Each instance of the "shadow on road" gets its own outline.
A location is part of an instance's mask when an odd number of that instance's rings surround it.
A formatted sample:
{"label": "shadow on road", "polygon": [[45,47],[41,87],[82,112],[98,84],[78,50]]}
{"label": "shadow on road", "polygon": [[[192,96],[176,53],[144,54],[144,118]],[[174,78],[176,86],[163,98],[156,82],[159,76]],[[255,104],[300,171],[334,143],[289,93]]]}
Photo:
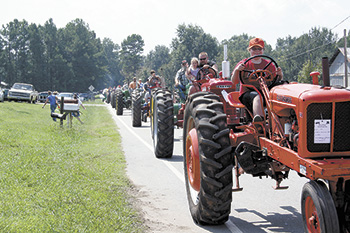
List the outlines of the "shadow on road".
{"label": "shadow on road", "polygon": [[254,221],[248,222],[232,216],[230,216],[230,220],[236,225],[244,232],[269,232],[300,233],[304,232],[303,228],[302,217],[298,210],[291,206],[281,206],[279,207],[290,212],[290,214],[284,214],[273,212],[271,212],[267,215],[262,214],[256,210],[252,210],[244,208],[240,209],[234,209],[239,213],[250,213],[255,215],[264,220],[261,221]]}
{"label": "shadow on road", "polygon": [[165,160],[171,162],[183,162],[183,156],[181,155],[174,155],[170,158],[160,158],[161,160]]}

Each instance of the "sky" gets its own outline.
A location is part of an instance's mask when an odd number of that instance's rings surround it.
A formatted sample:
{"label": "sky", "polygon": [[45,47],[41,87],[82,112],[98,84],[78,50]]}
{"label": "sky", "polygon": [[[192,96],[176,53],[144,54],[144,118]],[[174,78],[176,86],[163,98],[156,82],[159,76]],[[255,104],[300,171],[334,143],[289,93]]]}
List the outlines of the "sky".
{"label": "sky", "polygon": [[262,38],[274,48],[278,38],[284,38],[288,36],[297,37],[308,32],[313,27],[325,27],[338,34],[338,38],[343,37],[345,28],[349,33],[350,27],[350,0],[344,0],[220,0],[216,1],[210,0],[109,0],[7,0],[1,4],[0,25],[4,26],[15,19],[22,20],[39,25],[44,25],[51,17],[58,28],[63,28],[68,23],[78,18],[83,20],[96,35],[99,39],[109,38],[115,43],[119,44],[130,35],[135,34],[141,35],[145,43],[144,56],[158,45],[164,45],[170,48],[171,40],[176,37],[176,28],[181,24],[200,26],[206,32],[217,38],[219,42],[225,39],[229,39],[233,36],[245,34]]}

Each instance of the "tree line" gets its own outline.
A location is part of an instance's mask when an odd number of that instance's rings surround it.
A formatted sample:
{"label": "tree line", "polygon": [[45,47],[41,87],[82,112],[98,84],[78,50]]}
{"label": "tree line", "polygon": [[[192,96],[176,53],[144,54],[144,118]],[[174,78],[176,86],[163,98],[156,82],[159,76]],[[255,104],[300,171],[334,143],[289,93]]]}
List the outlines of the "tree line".
{"label": "tree line", "polygon": [[[169,46],[159,45],[144,56],[144,42],[141,35],[133,34],[124,39],[120,45],[107,38],[100,39],[96,35],[82,19],[76,19],[70,22],[63,28],[57,28],[52,19],[47,20],[44,25],[29,24],[26,20],[20,21],[16,19],[1,27],[0,33],[0,80],[11,85],[16,82],[32,83],[40,91],[49,90],[86,92],[91,84],[97,89],[102,89],[109,86],[116,86],[131,81],[134,76],[145,81],[148,76],[150,70],[154,70],[166,80],[168,86],[173,87],[176,72],[180,67],[181,61],[185,59],[189,61],[203,51],[209,53],[209,58],[217,62],[219,66],[223,60],[223,46],[227,44],[228,56],[232,70],[237,62],[249,55],[247,48],[249,40],[257,35],[234,35],[230,38],[220,42],[210,34],[205,32],[200,26],[181,24],[176,28],[176,35]],[[279,38],[274,50],[270,44],[266,43],[265,54],[274,58],[283,70],[285,79],[290,81],[309,82],[308,73],[316,70],[321,71],[321,59],[326,56],[331,57],[338,47],[343,47],[344,41],[339,39],[330,29],[313,27],[309,32],[298,37]],[[350,45],[350,33],[346,39]]]}

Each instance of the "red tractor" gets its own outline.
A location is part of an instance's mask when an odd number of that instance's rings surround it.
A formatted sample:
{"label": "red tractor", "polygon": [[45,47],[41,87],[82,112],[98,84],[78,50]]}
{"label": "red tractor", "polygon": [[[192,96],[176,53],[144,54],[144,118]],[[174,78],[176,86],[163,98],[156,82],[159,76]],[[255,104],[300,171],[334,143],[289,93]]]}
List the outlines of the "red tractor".
{"label": "red tractor", "polygon": [[[290,170],[294,170],[301,176],[311,180],[303,186],[301,199],[304,228],[306,232],[350,232],[350,122],[347,117],[350,116],[350,91],[331,87],[308,84],[290,83],[275,86],[276,78],[267,68],[263,70],[245,70],[250,75],[244,76],[242,71],[240,76],[242,84],[254,89],[254,85],[248,85],[246,80],[258,82],[261,90],[261,100],[265,99],[266,115],[263,122],[251,122],[251,114],[240,102],[236,91],[223,91],[221,85],[215,85],[215,80],[211,80],[201,86],[208,92],[201,91],[190,96],[186,103],[184,117],[183,150],[187,194],[191,214],[195,222],[202,224],[222,224],[227,221],[231,210],[232,191],[240,191],[239,178],[241,169],[255,177],[270,177],[276,181],[276,189],[282,189],[280,185],[283,179],[287,178]],[[269,56],[259,55],[270,61],[277,68],[277,63]],[[233,188],[233,178],[236,182]]]}

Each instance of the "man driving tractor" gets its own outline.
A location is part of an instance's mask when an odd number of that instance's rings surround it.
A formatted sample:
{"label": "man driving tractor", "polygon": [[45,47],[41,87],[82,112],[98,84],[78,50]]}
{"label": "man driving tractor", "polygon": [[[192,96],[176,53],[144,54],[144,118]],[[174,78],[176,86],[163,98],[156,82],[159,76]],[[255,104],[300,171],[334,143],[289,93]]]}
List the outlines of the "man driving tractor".
{"label": "man driving tractor", "polygon": [[[198,57],[199,61],[199,65],[198,66],[201,70],[206,69],[210,69],[214,71],[216,76],[218,71],[218,67],[216,63],[208,58],[208,54],[205,52],[201,52]],[[200,84],[195,83],[195,84],[192,85],[189,90],[189,95],[190,95],[196,92],[200,91]],[[198,80],[198,76],[197,74],[197,78]],[[202,76],[201,78],[203,78]]]}
{"label": "man driving tractor", "polygon": [[[243,73],[243,76],[249,76],[250,73],[246,71],[265,70],[269,70],[273,76],[278,75],[278,80],[281,80],[283,77],[282,69],[278,66],[277,70],[273,63],[267,60],[260,57],[257,57],[245,63],[249,58],[245,58],[239,62],[232,73],[231,79],[234,84],[234,86],[240,83],[240,88],[239,99],[247,108],[254,116],[253,122],[259,122],[263,121],[264,117],[264,112],[259,93],[255,89],[242,85],[240,78],[240,73]],[[265,45],[264,41],[260,38],[254,38],[250,40],[248,48],[247,48],[249,52],[251,57],[263,54]],[[261,92],[259,84],[255,81],[250,82],[249,79],[246,84],[252,85],[260,92]]]}
{"label": "man driving tractor", "polygon": [[162,82],[161,78],[158,76],[157,76],[155,71],[153,70],[152,69],[150,73],[151,75],[148,79],[149,84],[149,88],[151,88],[159,85],[160,87],[162,83]]}
{"label": "man driving tractor", "polygon": [[129,89],[132,89],[133,90],[137,88],[138,87],[137,78],[135,77],[134,76],[133,80],[129,85]]}
{"label": "man driving tractor", "polygon": [[204,68],[212,67],[216,72],[218,71],[218,67],[216,63],[214,61],[210,60],[209,59],[208,54],[205,52],[201,52],[199,55],[198,60],[199,58],[199,68],[205,67]]}
{"label": "man driving tractor", "polygon": [[151,76],[148,77],[147,82],[143,84],[143,88],[145,92],[145,101],[147,104],[151,97],[151,89],[157,87],[161,87],[162,83],[162,81],[160,77],[155,74],[157,73],[153,70],[150,71]]}

